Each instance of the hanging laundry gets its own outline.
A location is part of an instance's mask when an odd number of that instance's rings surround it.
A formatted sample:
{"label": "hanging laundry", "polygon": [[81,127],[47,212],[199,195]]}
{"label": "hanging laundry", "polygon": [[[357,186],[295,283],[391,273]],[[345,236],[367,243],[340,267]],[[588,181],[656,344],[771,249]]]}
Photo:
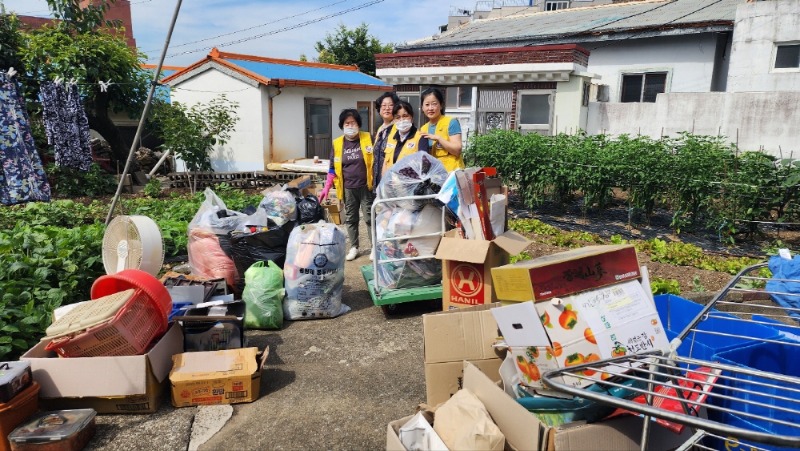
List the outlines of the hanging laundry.
{"label": "hanging laundry", "polygon": [[88,171],[92,162],[90,143],[90,135],[88,121],[80,96],[77,85],[73,84],[63,85],[59,83],[48,82],[40,85],[40,98],[43,108],[43,115],[48,142],[54,149],[55,161],[56,165]]}
{"label": "hanging laundry", "polygon": [[37,152],[31,132],[30,123],[20,89],[17,84],[4,72],[0,72],[0,160],[2,167],[0,174],[0,203],[7,205],[36,201],[50,201],[50,187],[40,158]]}

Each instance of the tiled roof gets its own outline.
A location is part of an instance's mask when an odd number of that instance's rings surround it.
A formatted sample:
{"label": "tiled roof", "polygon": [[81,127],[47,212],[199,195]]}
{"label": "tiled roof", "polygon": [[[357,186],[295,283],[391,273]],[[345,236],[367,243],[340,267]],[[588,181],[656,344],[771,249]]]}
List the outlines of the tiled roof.
{"label": "tiled roof", "polygon": [[626,34],[648,31],[681,30],[680,33],[694,33],[705,27],[714,26],[732,30],[737,6],[745,0],[654,0],[648,1],[612,4],[578,8],[572,8],[546,12],[514,13],[501,17],[475,20],[441,34],[411,42],[397,48],[401,51],[461,47],[468,48],[519,45],[535,45],[605,39],[616,34],[623,38]]}
{"label": "tiled roof", "polygon": [[224,66],[229,69],[263,84],[282,86],[298,86],[385,90],[392,87],[379,79],[360,72],[355,66],[347,66],[289,60],[222,52],[214,49],[206,58],[192,65],[165,78],[163,82],[168,84],[176,80],[209,62],[215,62]]}

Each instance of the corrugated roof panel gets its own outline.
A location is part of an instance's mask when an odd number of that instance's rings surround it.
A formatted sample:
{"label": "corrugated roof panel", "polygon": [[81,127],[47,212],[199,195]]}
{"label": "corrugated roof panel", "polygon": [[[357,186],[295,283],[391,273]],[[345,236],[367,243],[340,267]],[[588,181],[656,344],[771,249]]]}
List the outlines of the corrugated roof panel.
{"label": "corrugated roof panel", "polygon": [[506,16],[472,21],[442,34],[418,40],[399,48],[405,50],[429,47],[441,47],[473,44],[477,42],[520,40],[529,40],[533,43],[547,43],[535,41],[588,33],[638,30],[644,28],[656,28],[666,25],[676,26],[697,23],[727,21],[734,22],[736,8],[744,0],[657,0],[651,1],[603,5],[591,7],[565,9],[554,11],[523,14],[514,14]]}
{"label": "corrugated roof panel", "polygon": [[245,60],[232,59],[226,58],[225,60],[229,62],[266,78],[273,79],[281,79],[316,82],[355,84],[381,86],[388,86],[382,80],[357,71],[329,69],[325,68],[289,65]]}

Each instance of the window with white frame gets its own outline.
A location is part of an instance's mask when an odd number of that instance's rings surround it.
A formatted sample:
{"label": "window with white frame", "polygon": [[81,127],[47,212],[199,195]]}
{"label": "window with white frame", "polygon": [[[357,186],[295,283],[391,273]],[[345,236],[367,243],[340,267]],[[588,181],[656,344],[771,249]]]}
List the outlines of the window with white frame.
{"label": "window with white frame", "polygon": [[446,109],[459,108],[470,108],[472,104],[472,86],[452,86],[446,88],[446,94],[445,105]]}
{"label": "window with white frame", "polygon": [[525,90],[519,91],[517,109],[517,127],[522,133],[535,132],[543,134],[550,134],[550,128],[552,116],[554,91],[550,90]]}
{"label": "window with white frame", "polygon": [[774,69],[796,69],[800,68],[800,44],[780,44],[776,46]]}
{"label": "window with white frame", "polygon": [[622,78],[620,102],[655,102],[657,94],[666,92],[667,72],[647,72],[645,73],[623,74]]}
{"label": "window with white frame", "polygon": [[569,8],[569,0],[548,0],[545,4],[545,11],[552,11]]}

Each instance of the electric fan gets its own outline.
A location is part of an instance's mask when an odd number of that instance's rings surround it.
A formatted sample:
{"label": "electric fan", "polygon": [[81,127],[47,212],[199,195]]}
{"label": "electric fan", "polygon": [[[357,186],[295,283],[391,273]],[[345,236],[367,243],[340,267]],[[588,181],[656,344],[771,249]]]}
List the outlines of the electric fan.
{"label": "electric fan", "polygon": [[114,274],[126,269],[139,269],[157,277],[163,265],[164,251],[161,232],[157,224],[148,216],[133,215],[129,216],[116,216],[109,224],[104,234],[103,241],[102,257],[106,274]]}

